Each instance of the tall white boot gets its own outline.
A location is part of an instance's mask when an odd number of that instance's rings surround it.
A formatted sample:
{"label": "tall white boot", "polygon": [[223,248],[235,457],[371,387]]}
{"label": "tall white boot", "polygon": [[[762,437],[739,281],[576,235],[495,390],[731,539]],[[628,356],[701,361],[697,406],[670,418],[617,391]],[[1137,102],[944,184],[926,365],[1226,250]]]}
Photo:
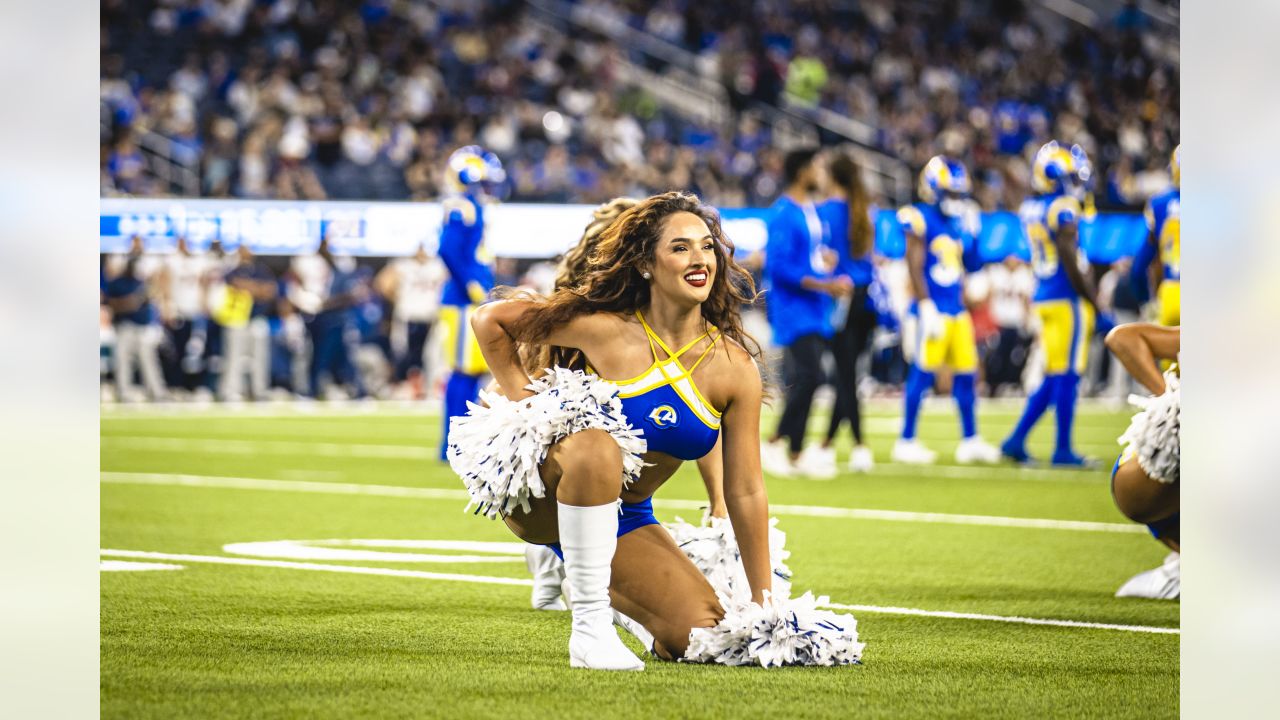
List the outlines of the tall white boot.
{"label": "tall white boot", "polygon": [[644,670],[644,664],[621,642],[614,627],[608,591],[611,575],[610,565],[617,547],[618,512],[616,503],[587,507],[572,506],[560,503],[558,509],[560,543],[565,558],[564,569],[569,590],[572,625],[569,649],[571,667],[607,670]]}
{"label": "tall white boot", "polygon": [[613,612],[614,623],[634,636],[645,648],[649,653],[653,653],[654,649],[654,636],[637,621],[615,609]]}
{"label": "tall white boot", "polygon": [[525,548],[526,563],[534,582],[531,599],[532,608],[539,610],[562,611],[567,609],[560,597],[562,593],[562,583],[565,578],[563,563],[548,546],[528,544]]}

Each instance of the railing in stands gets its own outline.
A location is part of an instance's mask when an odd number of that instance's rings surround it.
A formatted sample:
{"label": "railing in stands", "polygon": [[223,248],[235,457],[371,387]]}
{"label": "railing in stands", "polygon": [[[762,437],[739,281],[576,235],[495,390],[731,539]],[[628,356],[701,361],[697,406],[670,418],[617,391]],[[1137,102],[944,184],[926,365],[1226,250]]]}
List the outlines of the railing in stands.
{"label": "railing in stands", "polygon": [[[168,192],[177,195],[194,198],[201,196],[201,187],[199,169],[199,158],[189,159],[183,156],[192,154],[169,138],[151,130],[141,130],[135,128],[133,132],[136,143],[143,156],[148,174],[164,183]],[[100,130],[102,138],[107,138],[110,134],[109,119],[111,114],[105,103],[101,105],[100,118]]]}

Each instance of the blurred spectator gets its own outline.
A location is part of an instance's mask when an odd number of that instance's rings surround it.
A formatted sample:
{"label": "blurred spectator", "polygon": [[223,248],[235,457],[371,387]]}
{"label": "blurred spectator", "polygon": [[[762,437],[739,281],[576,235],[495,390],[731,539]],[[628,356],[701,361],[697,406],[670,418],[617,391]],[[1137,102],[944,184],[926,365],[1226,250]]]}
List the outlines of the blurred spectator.
{"label": "blurred spectator", "polygon": [[985,284],[989,315],[997,330],[986,342],[984,352],[984,373],[989,396],[993,397],[1012,392],[1022,392],[1022,378],[1033,339],[1030,307],[1035,288],[1035,278],[1028,264],[1011,255],[1001,263],[989,263],[981,274],[971,279],[970,286]]}
{"label": "blurred spectator", "polygon": [[224,400],[243,400],[243,385],[245,374],[249,376],[252,399],[265,400],[268,396],[271,365],[271,334],[268,314],[273,313],[277,290],[275,275],[254,255],[247,245],[242,243],[237,250],[237,265],[224,275],[226,285],[223,304],[214,316],[223,328],[224,358],[224,371],[220,380],[219,395]]}
{"label": "blurred spectator", "polygon": [[311,353],[307,394],[313,397],[326,397],[339,392],[338,387],[345,386],[357,397],[365,397],[365,388],[355,365],[360,338],[355,316],[355,308],[366,299],[369,291],[367,280],[362,276],[355,260],[348,256],[335,257],[331,252],[328,239],[323,238],[315,255],[307,259],[295,258],[295,269],[302,267],[305,279],[299,297],[304,302],[298,306],[314,313],[308,327],[311,344]]}
{"label": "blurred spectator", "polygon": [[109,277],[104,288],[104,296],[112,315],[115,340],[114,369],[118,399],[122,401],[138,400],[138,392],[134,384],[135,369],[140,370],[146,393],[152,400],[162,400],[167,398],[159,356],[159,348],[163,339],[163,331],[158,323],[155,309],[150,299],[151,292],[144,266],[144,246],[141,238],[134,236],[129,253],[115,268],[108,268]]}
{"label": "blurred spectator", "polygon": [[423,399],[430,376],[426,356],[427,342],[438,313],[442,288],[448,276],[444,264],[421,245],[414,257],[396,259],[386,265],[375,280],[375,288],[393,304],[391,346],[396,359],[394,380],[405,385],[406,395],[415,399]]}
{"label": "blurred spectator", "polygon": [[179,389],[189,395],[202,386],[208,319],[207,304],[207,272],[209,263],[206,257],[192,253],[186,237],[178,236],[174,253],[166,257],[159,278],[162,320],[166,334],[166,341],[162,348],[162,361],[165,379],[170,389]]}
{"label": "blurred spectator", "polygon": [[[1140,301],[1134,294],[1129,278],[1132,261],[1125,257],[1112,264],[1102,276],[1098,284],[1099,304],[1113,315],[1117,326],[1140,321]],[[1137,384],[1130,374],[1115,359],[1102,342],[1095,342],[1094,346],[1102,346],[1101,352],[1094,354],[1090,361],[1091,367],[1096,367],[1094,384],[1099,390],[1098,394],[1109,399],[1123,407],[1129,394],[1137,390]]]}

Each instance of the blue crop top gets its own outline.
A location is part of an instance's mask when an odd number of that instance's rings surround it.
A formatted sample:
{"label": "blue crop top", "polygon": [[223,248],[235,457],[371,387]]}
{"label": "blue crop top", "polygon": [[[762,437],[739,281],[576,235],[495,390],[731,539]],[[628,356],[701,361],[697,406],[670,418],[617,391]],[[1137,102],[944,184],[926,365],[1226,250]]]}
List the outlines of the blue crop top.
{"label": "blue crop top", "polygon": [[[637,315],[648,337],[654,362],[645,372],[631,379],[613,382],[618,386],[624,413],[632,426],[642,430],[649,451],[661,452],[686,461],[698,460],[712,451],[717,441],[722,417],[699,392],[692,380],[692,373],[711,351],[721,335],[717,332],[706,349],[687,370],[680,360],[681,356],[700,341],[710,335],[710,330],[674,353],[649,326],[638,311]],[[658,347],[664,351],[667,359],[659,359]]]}

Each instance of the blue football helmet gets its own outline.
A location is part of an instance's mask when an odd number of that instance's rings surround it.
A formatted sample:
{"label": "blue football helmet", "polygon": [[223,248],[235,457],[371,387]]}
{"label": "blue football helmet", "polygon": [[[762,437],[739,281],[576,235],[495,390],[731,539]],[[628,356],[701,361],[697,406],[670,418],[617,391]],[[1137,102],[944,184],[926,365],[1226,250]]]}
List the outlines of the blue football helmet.
{"label": "blue football helmet", "polygon": [[922,201],[928,204],[940,206],[943,213],[950,216],[959,216],[963,210],[963,201],[969,197],[971,187],[969,175],[963,163],[950,157],[938,155],[930,159],[920,173],[918,184],[918,193]]}
{"label": "blue football helmet", "polygon": [[1063,147],[1056,141],[1050,141],[1040,148],[1032,163],[1032,187],[1038,193],[1044,194],[1061,192],[1082,200],[1093,182],[1092,168],[1086,152],[1078,145],[1073,145],[1069,150]]}

